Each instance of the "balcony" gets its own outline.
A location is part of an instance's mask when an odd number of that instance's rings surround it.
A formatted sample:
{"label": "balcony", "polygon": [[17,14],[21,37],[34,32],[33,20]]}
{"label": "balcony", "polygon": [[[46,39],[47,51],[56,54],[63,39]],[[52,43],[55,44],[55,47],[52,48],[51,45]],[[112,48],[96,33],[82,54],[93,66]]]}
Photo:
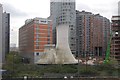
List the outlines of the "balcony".
{"label": "balcony", "polygon": [[112,26],[112,31],[116,31],[120,30],[120,26]]}

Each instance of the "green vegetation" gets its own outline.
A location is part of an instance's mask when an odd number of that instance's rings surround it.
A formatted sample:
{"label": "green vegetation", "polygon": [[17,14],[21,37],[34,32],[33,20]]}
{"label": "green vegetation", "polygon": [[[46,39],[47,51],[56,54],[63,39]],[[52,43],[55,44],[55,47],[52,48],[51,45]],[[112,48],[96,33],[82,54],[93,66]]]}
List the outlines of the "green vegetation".
{"label": "green vegetation", "polygon": [[[77,76],[78,72],[78,65],[61,65],[63,64],[59,65],[41,65],[29,64],[23,63],[22,59],[24,59],[17,54],[19,53],[14,52],[10,52],[12,53],[7,54],[6,59],[6,64],[3,65],[3,69],[7,70],[7,73],[2,76],[5,77],[21,77],[25,76],[34,77],[40,77],[44,75],[46,73],[57,73],[62,74],[66,73],[65,74],[69,73],[72,74],[76,74]],[[114,64],[115,66],[113,66],[113,62],[116,63],[114,62],[118,63],[114,60],[110,60],[112,61],[108,64],[96,65],[92,66],[86,65],[80,65],[79,68],[79,75],[82,76],[120,76],[120,74],[118,74],[120,70],[120,69],[118,66],[117,68],[115,64]]]}
{"label": "green vegetation", "polygon": [[111,32],[110,39],[107,46],[106,57],[104,62],[105,64],[109,63],[110,57],[110,49],[112,36],[112,34]]}

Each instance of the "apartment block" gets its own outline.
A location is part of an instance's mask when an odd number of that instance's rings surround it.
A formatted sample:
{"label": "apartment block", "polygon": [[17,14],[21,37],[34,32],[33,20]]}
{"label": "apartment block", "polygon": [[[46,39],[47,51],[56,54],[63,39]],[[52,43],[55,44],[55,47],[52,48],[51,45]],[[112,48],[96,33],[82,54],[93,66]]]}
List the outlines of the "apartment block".
{"label": "apartment block", "polygon": [[110,21],[106,18],[98,14],[93,14],[90,12],[83,11],[79,12],[81,11],[76,11],[76,32],[77,40],[76,38],[77,50],[77,54],[78,52],[80,56],[105,56],[106,48],[107,50],[107,45],[109,40],[110,32]]}
{"label": "apartment block", "polygon": [[111,56],[117,60],[118,60],[118,61],[120,65],[120,16],[112,16],[112,25],[111,30],[112,28],[112,32],[113,36],[112,34],[111,47]]}
{"label": "apartment block", "polygon": [[85,54],[91,51],[90,47],[91,48],[92,48],[91,43],[91,41],[90,43],[92,36],[91,38],[92,35],[91,34],[92,32],[91,31],[93,24],[93,14],[89,12],[81,11],[83,12],[77,11],[76,12],[76,31],[77,41],[76,39],[77,53],[82,56],[83,56],[87,55]]}
{"label": "apartment block", "polygon": [[22,55],[24,57],[29,59],[31,63],[33,63],[37,62],[37,59],[38,61],[40,57],[39,57],[43,52],[44,54],[44,46],[48,44],[52,44],[52,25],[51,20],[50,20],[43,18],[33,18],[35,19],[30,19],[26,20],[24,25],[19,29],[19,47],[20,55]]}
{"label": "apartment block", "polygon": [[109,40],[110,40],[110,21],[106,18],[98,14],[94,16],[94,26],[93,24],[94,28],[93,31],[94,29],[93,34],[93,43],[94,55],[97,56],[105,56],[106,54],[106,52]]}

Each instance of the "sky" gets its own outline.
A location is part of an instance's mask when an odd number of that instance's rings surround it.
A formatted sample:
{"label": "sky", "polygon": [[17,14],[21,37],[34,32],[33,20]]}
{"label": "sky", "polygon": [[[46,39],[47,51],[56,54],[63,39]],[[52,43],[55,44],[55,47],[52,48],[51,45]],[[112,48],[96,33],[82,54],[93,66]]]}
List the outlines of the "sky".
{"label": "sky", "polygon": [[[24,25],[26,19],[30,19],[35,17],[39,17],[46,18],[50,16],[50,0],[0,0],[0,3],[3,4],[3,8],[6,12],[10,13],[11,17],[10,22],[10,43],[14,43],[18,45],[18,31],[21,26]],[[92,12],[94,14],[98,14],[98,13],[103,16],[108,18],[110,20],[113,15],[117,15],[118,5],[118,1],[120,1],[120,0],[76,0],[76,10],[82,11],[83,10],[90,12]]]}

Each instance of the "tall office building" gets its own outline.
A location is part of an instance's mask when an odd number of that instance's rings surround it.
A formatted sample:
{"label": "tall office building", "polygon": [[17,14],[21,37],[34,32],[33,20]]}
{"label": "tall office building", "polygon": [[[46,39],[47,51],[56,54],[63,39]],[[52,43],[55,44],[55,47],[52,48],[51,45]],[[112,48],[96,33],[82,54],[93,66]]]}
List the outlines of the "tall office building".
{"label": "tall office building", "polygon": [[[10,14],[5,12],[4,12],[2,17],[3,25],[2,24],[3,28],[2,31],[3,29],[3,39],[2,37],[3,41],[3,44],[4,50],[3,50],[5,54],[8,54],[9,53],[9,49],[10,45],[9,47],[10,43]],[[4,54],[3,56],[5,56]]]}
{"label": "tall office building", "polygon": [[91,32],[93,24],[93,17],[94,15],[92,13],[83,11],[82,12],[78,11],[76,11],[76,34],[77,38],[76,42],[77,46],[76,44],[77,48],[77,53],[79,53],[79,55],[84,56],[85,56],[86,53],[91,52],[92,52],[90,48],[92,48],[91,43],[92,34],[91,33],[93,32]]}
{"label": "tall office building", "polygon": [[2,60],[3,54],[2,56],[3,51],[2,42],[2,18],[3,8],[1,3],[0,6],[0,70],[2,67]]}
{"label": "tall office building", "polygon": [[118,3],[118,16],[120,16],[120,0]]}
{"label": "tall office building", "polygon": [[52,25],[51,20],[50,20],[43,18],[33,18],[35,19],[30,19],[26,20],[24,25],[20,28],[19,29],[19,47],[20,55],[24,57],[29,59],[31,63],[34,63],[38,61],[40,57],[41,54],[44,53],[44,46],[47,44],[52,44]]}
{"label": "tall office building", "polygon": [[109,39],[110,29],[110,21],[106,18],[102,16],[101,16],[98,14],[95,15],[90,12],[84,12],[86,11],[79,12],[81,11],[76,11],[76,31],[77,35],[76,33],[77,39],[76,43],[77,45],[77,53],[79,53],[79,55],[84,56],[104,56],[105,54],[105,52],[107,48],[107,44]]}
{"label": "tall office building", "polygon": [[53,42],[55,45],[57,40],[56,39],[56,27],[60,25],[65,25],[69,26],[69,42],[70,48],[73,54],[77,53],[76,52],[76,20],[75,22],[76,18],[75,4],[75,0],[51,0],[50,5],[50,17],[48,17],[52,20],[53,26],[52,25],[53,29]]}
{"label": "tall office building", "polygon": [[10,14],[5,12],[3,14],[3,8],[1,3],[0,6],[0,56],[3,58],[0,58],[1,60],[0,61],[3,61],[1,62],[0,63],[4,63],[5,61],[5,54],[9,53],[9,39],[10,25]]}
{"label": "tall office building", "polygon": [[[2,68],[2,64],[6,63],[5,62],[5,56],[8,52],[9,54],[9,27],[10,29],[9,21],[10,17],[8,13],[8,16],[7,13],[3,13],[3,8],[1,3],[0,6],[0,70]],[[1,77],[2,73],[0,73],[0,80],[2,77],[2,75]]]}

